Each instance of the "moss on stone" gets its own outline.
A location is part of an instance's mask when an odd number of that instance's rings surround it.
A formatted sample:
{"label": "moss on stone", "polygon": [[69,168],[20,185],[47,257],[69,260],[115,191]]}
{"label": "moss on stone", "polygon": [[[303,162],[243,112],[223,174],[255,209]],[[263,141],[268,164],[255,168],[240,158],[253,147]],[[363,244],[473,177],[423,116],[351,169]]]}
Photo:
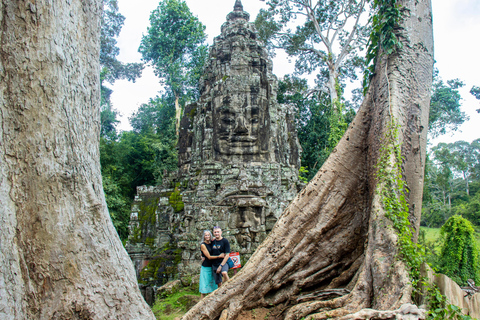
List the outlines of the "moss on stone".
{"label": "moss on stone", "polygon": [[178,274],[177,269],[178,264],[181,262],[181,250],[177,248],[175,244],[167,243],[161,250],[158,254],[153,257],[148,263],[140,272],[138,282],[145,285],[163,285],[167,280],[174,278]]}
{"label": "moss on stone", "polygon": [[143,198],[145,199],[139,204],[138,220],[139,224],[138,227],[133,230],[133,238],[129,241],[136,243],[141,242],[145,242],[148,238],[150,236],[148,231],[150,227],[155,225],[156,221],[156,212],[158,205],[159,201],[158,197]]}
{"label": "moss on stone", "polygon": [[182,199],[182,195],[180,193],[179,188],[177,185],[174,190],[171,194],[169,198],[169,203],[174,210],[175,212],[179,212],[183,210],[184,208],[184,203]]}
{"label": "moss on stone", "polygon": [[189,117],[191,122],[193,122],[195,115],[196,117],[197,112],[197,108],[193,108],[189,111],[188,116]]}
{"label": "moss on stone", "polygon": [[154,244],[154,238],[152,237],[147,237],[145,241],[145,245],[149,246],[149,247],[153,248]]}

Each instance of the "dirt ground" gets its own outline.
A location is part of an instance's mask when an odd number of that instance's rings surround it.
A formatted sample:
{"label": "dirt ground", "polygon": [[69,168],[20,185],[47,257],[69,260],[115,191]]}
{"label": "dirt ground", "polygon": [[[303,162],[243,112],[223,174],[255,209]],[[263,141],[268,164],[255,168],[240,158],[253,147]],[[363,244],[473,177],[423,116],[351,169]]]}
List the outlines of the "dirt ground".
{"label": "dirt ground", "polygon": [[247,311],[242,311],[238,317],[237,319],[240,320],[266,320],[270,319],[272,320],[276,317],[272,316],[271,315],[271,310],[263,308],[256,308],[258,309],[254,309]]}

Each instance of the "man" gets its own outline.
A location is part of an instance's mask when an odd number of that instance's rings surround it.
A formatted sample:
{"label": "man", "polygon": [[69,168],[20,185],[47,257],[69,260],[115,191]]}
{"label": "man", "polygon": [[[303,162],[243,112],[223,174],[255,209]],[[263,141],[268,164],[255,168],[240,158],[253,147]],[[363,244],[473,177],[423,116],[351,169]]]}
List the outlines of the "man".
{"label": "man", "polygon": [[229,243],[227,239],[222,237],[222,231],[220,227],[216,226],[213,230],[214,239],[212,243],[213,245],[212,255],[217,256],[223,253],[225,254],[224,258],[216,259],[212,260],[212,270],[216,284],[217,284],[219,288],[222,284],[222,280],[224,282],[230,280],[227,272],[229,268],[227,261],[229,258],[230,251],[230,247]]}

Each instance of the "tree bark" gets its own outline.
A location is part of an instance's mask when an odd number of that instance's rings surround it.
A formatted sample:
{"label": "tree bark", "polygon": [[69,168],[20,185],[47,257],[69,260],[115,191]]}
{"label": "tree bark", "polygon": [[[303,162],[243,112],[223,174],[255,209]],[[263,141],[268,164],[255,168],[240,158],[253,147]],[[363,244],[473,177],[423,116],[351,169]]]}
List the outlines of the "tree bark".
{"label": "tree bark", "polygon": [[0,5],[0,107],[0,248],[0,319],[155,319],[141,296],[137,284],[132,264],[122,245],[110,219],[104,197],[99,162],[100,100],[99,87],[99,42],[100,20],[103,0],[36,0],[1,0]]}
{"label": "tree bark", "polygon": [[330,96],[330,101],[331,105],[335,112],[338,112],[336,104],[335,104],[339,98],[337,93],[336,82],[338,78],[338,71],[335,67],[335,63],[330,59],[327,64],[328,64],[329,74],[327,84]]}
{"label": "tree bark", "polygon": [[[235,319],[241,310],[274,306],[281,309],[280,317],[287,319],[299,319],[306,316],[310,319],[352,318],[354,313],[371,314],[373,319],[391,313],[373,312],[365,310],[410,310],[407,304],[411,302],[412,285],[406,265],[398,259],[397,236],[385,214],[378,191],[381,186],[376,178],[376,168],[387,127],[393,118],[399,126],[399,141],[403,158],[402,171],[408,190],[407,199],[410,210],[409,218],[416,238],[419,230],[430,94],[433,66],[433,47],[431,5],[429,0],[409,1],[399,1],[406,14],[398,31],[403,48],[389,56],[383,55],[379,57],[369,90],[361,107],[346,133],[316,176],[286,209],[269,235],[238,274],[191,309],[182,319],[214,319],[222,314],[222,319]],[[346,289],[348,293],[330,300],[313,300],[302,302],[305,295],[316,296],[336,288]]]}
{"label": "tree bark", "polygon": [[175,95],[175,125],[177,140],[179,136],[180,124],[182,110],[179,104],[179,96],[176,92]]}

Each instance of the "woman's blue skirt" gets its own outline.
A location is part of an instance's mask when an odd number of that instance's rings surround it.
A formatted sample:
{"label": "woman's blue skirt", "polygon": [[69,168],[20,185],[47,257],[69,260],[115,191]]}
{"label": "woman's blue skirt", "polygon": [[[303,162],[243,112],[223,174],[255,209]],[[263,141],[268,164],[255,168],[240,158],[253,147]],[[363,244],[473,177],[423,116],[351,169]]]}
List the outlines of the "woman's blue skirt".
{"label": "woman's blue skirt", "polygon": [[218,288],[218,287],[214,280],[211,267],[207,267],[201,266],[199,285],[199,289],[200,293],[208,294],[208,293],[212,292]]}

